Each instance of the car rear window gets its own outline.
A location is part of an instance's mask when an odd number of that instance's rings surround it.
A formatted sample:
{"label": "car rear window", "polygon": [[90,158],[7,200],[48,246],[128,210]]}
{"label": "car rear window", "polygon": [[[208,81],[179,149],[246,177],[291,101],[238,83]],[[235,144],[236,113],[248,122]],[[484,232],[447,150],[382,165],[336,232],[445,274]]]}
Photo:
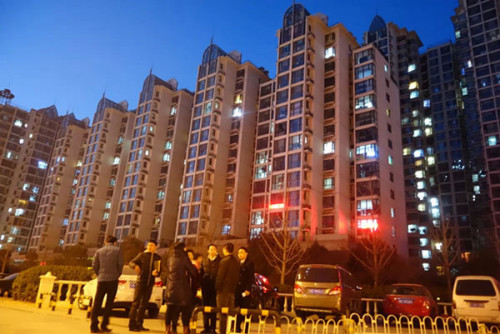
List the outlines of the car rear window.
{"label": "car rear window", "polygon": [[458,295],[483,296],[495,296],[496,294],[495,290],[491,281],[487,280],[469,279],[471,280],[459,280],[457,284],[456,293]]}
{"label": "car rear window", "polygon": [[324,268],[304,267],[299,269],[296,280],[304,282],[315,282],[334,283],[339,282],[339,277],[338,270],[334,268]]}
{"label": "car rear window", "polygon": [[425,290],[424,289],[420,287],[406,286],[392,286],[390,290],[390,294],[401,295],[425,296],[427,295]]}

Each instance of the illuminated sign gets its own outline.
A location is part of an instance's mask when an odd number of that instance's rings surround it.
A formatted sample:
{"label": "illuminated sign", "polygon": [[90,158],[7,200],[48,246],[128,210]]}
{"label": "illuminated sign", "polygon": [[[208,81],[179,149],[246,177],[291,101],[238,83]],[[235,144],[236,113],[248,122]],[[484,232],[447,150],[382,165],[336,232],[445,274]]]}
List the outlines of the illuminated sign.
{"label": "illuminated sign", "polygon": [[377,219],[362,219],[358,220],[358,229],[368,229],[374,231],[378,229],[378,223]]}
{"label": "illuminated sign", "polygon": [[270,204],[269,207],[270,210],[279,209],[283,209],[284,207],[284,203],[278,203],[274,204]]}

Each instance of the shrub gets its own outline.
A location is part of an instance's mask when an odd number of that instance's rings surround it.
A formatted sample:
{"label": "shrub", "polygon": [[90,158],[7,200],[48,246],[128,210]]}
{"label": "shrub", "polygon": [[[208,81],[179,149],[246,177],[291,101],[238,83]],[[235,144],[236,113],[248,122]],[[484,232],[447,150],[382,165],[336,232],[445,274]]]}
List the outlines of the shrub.
{"label": "shrub", "polygon": [[89,268],[78,266],[48,265],[50,266],[39,266],[33,267],[21,272],[15,280],[13,284],[13,295],[14,299],[35,302],[40,280],[40,276],[45,274],[50,271],[59,280],[64,280],[87,281],[91,279],[92,275],[92,270]]}

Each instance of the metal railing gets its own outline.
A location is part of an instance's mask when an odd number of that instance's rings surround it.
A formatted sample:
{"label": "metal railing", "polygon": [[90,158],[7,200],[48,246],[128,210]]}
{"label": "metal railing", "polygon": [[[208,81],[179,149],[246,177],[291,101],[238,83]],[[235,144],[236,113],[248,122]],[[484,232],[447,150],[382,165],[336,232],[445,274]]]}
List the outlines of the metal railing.
{"label": "metal railing", "polygon": [[79,300],[83,296],[82,291],[84,285],[88,283],[87,281],[58,280],[57,280],[56,280],[53,287],[52,292],[41,293],[37,297],[36,304],[38,308],[41,308],[47,298],[48,298],[48,304],[49,308],[54,312],[58,303],[63,302],[63,306],[68,308],[68,314],[72,314],[72,310],[74,306],[74,302]]}

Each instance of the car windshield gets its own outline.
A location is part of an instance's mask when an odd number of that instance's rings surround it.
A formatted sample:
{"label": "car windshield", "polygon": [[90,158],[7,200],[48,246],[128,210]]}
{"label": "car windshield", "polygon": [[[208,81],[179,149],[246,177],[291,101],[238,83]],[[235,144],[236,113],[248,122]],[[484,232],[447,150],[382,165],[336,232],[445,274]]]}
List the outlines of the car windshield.
{"label": "car windshield", "polygon": [[456,293],[458,295],[483,296],[495,296],[496,294],[492,282],[488,280],[470,279],[465,280],[459,280],[457,284]]}
{"label": "car windshield", "polygon": [[3,280],[10,280],[15,279],[18,275],[18,273],[13,273],[15,274],[12,274],[3,278]]}
{"label": "car windshield", "polygon": [[402,295],[423,296],[427,295],[425,291],[426,290],[421,287],[415,286],[392,286],[389,294]]}
{"label": "car windshield", "polygon": [[303,267],[298,270],[296,281],[309,282],[332,283],[339,283],[339,276],[337,268],[329,268],[307,267]]}

